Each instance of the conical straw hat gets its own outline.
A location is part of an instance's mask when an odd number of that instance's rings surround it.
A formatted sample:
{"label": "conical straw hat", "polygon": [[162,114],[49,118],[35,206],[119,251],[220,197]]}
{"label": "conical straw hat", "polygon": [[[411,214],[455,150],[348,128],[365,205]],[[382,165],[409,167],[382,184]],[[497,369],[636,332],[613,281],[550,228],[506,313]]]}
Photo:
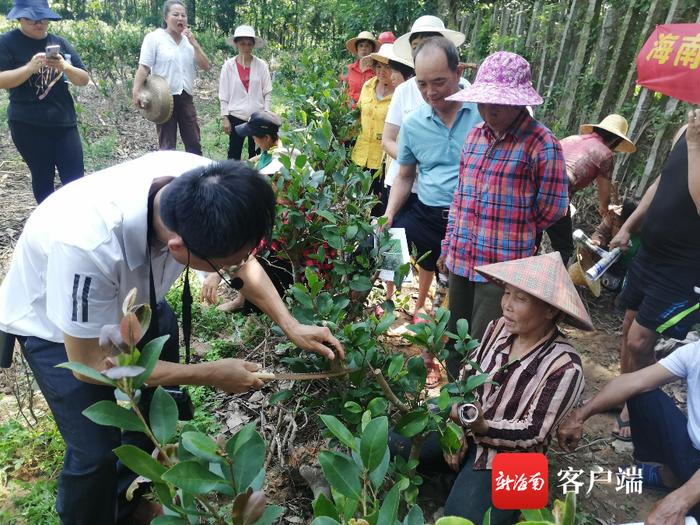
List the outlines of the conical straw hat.
{"label": "conical straw hat", "polygon": [[595,264],[594,257],[590,251],[580,246],[577,246],[576,253],[576,261],[569,266],[568,271],[573,283],[577,286],[583,286],[587,287],[595,297],[599,297],[601,293],[601,284],[600,280],[593,281],[584,273]]}
{"label": "conical straw hat", "polygon": [[575,327],[587,330],[594,330],[592,322],[564,265],[559,252],[553,252],[542,255],[529,257],[517,260],[491,264],[474,268],[477,272],[501,285],[509,284],[553,306],[561,311],[566,315],[565,322]]}
{"label": "conical straw hat", "polygon": [[162,124],[169,120],[172,114],[174,104],[173,99],[168,82],[164,77],[156,75],[149,75],[146,79],[142,88],[139,94],[140,105],[139,110],[146,119],[157,124]]}

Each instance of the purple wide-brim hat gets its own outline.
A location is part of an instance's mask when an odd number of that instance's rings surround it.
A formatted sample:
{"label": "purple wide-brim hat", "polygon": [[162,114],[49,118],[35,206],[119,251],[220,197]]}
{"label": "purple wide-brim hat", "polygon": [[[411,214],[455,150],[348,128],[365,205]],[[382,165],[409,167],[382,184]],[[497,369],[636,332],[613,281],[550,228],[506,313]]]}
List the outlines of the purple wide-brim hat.
{"label": "purple wide-brim hat", "polygon": [[530,65],[524,58],[514,53],[501,51],[488,56],[479,68],[474,83],[446,99],[448,100],[479,103],[520,106],[534,106],[543,104],[543,99],[532,86]]}
{"label": "purple wide-brim hat", "polygon": [[46,0],[14,0],[12,9],[10,11],[5,17],[9,20],[16,20],[22,18],[35,21],[44,19],[51,20],[60,20],[62,17],[58,14],[49,8],[48,1]]}

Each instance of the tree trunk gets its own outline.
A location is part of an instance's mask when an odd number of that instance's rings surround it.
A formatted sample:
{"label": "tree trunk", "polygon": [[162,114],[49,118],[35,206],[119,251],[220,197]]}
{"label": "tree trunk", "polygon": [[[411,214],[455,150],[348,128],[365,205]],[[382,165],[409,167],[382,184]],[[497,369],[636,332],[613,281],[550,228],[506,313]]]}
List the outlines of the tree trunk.
{"label": "tree trunk", "polygon": [[635,195],[638,200],[641,197],[647,185],[650,176],[654,170],[661,144],[667,131],[668,123],[677,107],[680,100],[673,98],[669,98],[664,113],[664,117],[660,124],[660,126],[650,150],[649,155],[647,159],[642,177],[636,189]]}
{"label": "tree trunk", "polygon": [[540,12],[541,0],[536,0],[532,9],[529,25],[528,32],[526,38],[524,50],[525,53],[528,53],[533,39],[538,17]]}
{"label": "tree trunk", "polygon": [[[628,136],[635,142],[639,141],[642,135],[643,127],[640,127],[640,123],[644,114],[645,114],[649,104],[648,96],[649,92],[646,88],[642,88],[640,92],[635,111],[630,122],[628,132]],[[616,164],[613,173],[613,181],[617,181],[620,177],[624,178],[629,162],[629,156]],[[668,24],[673,21],[681,0],[672,0],[664,23]]]}
{"label": "tree trunk", "polygon": [[499,38],[500,42],[499,45],[499,49],[502,49],[503,45],[503,39],[507,36],[508,32],[508,28],[510,21],[510,10],[505,4],[502,11],[502,15],[499,31]]}
{"label": "tree trunk", "polygon": [[[621,25],[615,28],[618,33],[618,37],[613,49],[613,54],[608,63],[615,67],[618,63],[624,44],[625,37],[629,27],[632,16],[635,10],[636,0],[630,0],[626,13]],[[615,79],[615,75],[609,73],[605,76],[606,80],[601,90],[595,109],[595,115],[600,117],[604,109],[607,98]]]}
{"label": "tree trunk", "polygon": [[[651,30],[656,14],[659,0],[652,0],[652,2],[648,12],[636,47],[637,54],[644,44],[651,32]],[[632,62],[619,94],[615,108],[621,108],[629,95],[632,80],[636,72],[636,61]]]}
{"label": "tree trunk", "polygon": [[543,109],[546,109],[551,102],[551,97],[561,62],[571,25],[571,21],[573,18],[575,13],[578,0],[572,0],[570,10],[567,16],[566,23],[561,38],[560,46],[555,64],[549,82],[547,92],[545,97],[545,105]]}
{"label": "tree trunk", "polygon": [[571,119],[578,86],[584,63],[592,23],[595,13],[597,0],[588,0],[588,7],[584,21],[583,26],[579,32],[579,38],[575,55],[567,76],[566,84],[564,89],[563,102],[557,111],[562,117],[560,124],[564,129],[568,129]]}
{"label": "tree trunk", "polygon": [[552,12],[550,12],[549,15],[544,23],[545,31],[542,40],[542,50],[540,56],[540,62],[538,74],[537,87],[536,89],[538,93],[541,93],[543,84],[544,74],[548,49],[547,43],[548,43],[551,27],[553,26],[552,21]]}
{"label": "tree trunk", "polygon": [[467,43],[469,47],[468,59],[473,60],[477,60],[481,57],[476,57],[475,44],[477,41],[481,27],[483,16],[483,9],[479,8],[474,26],[471,32],[471,39]]}

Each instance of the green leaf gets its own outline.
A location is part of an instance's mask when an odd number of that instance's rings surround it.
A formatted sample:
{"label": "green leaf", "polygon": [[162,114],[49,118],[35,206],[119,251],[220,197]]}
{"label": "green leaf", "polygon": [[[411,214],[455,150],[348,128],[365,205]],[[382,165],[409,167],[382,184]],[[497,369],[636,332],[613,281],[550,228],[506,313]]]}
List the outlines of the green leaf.
{"label": "green leaf", "polygon": [[206,468],[196,461],[185,461],[177,464],[172,467],[160,477],[164,480],[171,483],[185,491],[194,494],[203,494],[215,491],[221,492],[228,495],[233,495],[232,487],[222,478],[212,473]]}
{"label": "green leaf", "polygon": [[372,286],[371,282],[367,276],[359,275],[355,275],[353,279],[350,281],[349,286],[353,291],[364,292],[371,290]]}
{"label": "green leaf", "polygon": [[170,335],[165,335],[154,339],[147,343],[141,352],[141,355],[137,364],[141,366],[146,370],[132,381],[135,388],[140,387],[150,376],[158,361],[164,344],[169,339]]}
{"label": "green leaf", "polygon": [[333,489],[348,498],[359,501],[361,495],[360,478],[361,472],[353,460],[346,455],[328,451],[321,451],[318,456],[318,460],[321,465],[325,476],[331,485]]}
{"label": "green leaf", "polygon": [[253,432],[249,434],[247,439],[237,446],[232,458],[233,462],[233,473],[235,485],[238,492],[243,492],[255,481],[263,466],[266,453],[266,446],[264,441],[260,435],[255,431],[253,426]]}
{"label": "green leaf", "polygon": [[395,315],[388,312],[387,311],[375,328],[375,334],[380,335],[389,329],[396,319]]}
{"label": "green leaf", "polygon": [[315,214],[322,217],[333,224],[337,224],[337,220],[335,216],[330,212],[326,210],[316,210]]}
{"label": "green leaf", "polygon": [[151,525],[189,525],[189,521],[187,519],[175,516],[159,516],[151,521]]}
{"label": "green leaf", "polygon": [[395,431],[405,437],[414,437],[423,431],[427,425],[429,420],[429,413],[425,410],[417,410],[404,415],[398,422],[395,428]]}
{"label": "green leaf", "polygon": [[377,489],[383,485],[384,479],[389,468],[391,456],[388,446],[387,445],[384,457],[382,461],[378,467],[374,470],[369,473],[369,477],[371,482],[373,486]]}
{"label": "green leaf", "polygon": [[377,416],[385,414],[389,407],[388,401],[382,397],[376,397],[371,400],[367,406],[368,409],[371,413],[372,417],[377,417]]}
{"label": "green leaf", "polygon": [[177,429],[178,413],[177,405],[173,398],[160,386],[155,391],[150,405],[149,414],[149,423],[152,431],[158,441],[162,444],[166,444],[170,442],[175,435]]}
{"label": "green leaf", "polygon": [[425,519],[421,508],[417,505],[413,505],[408,513],[404,519],[401,525],[424,525]]}
{"label": "green leaf", "polygon": [[278,518],[283,515],[285,510],[283,507],[276,505],[268,505],[265,510],[263,515],[256,521],[251,525],[272,525]]}
{"label": "green leaf", "polygon": [[189,452],[199,458],[209,462],[222,463],[224,459],[221,454],[219,446],[208,436],[202,432],[191,431],[182,433],[181,438],[182,446]]}
{"label": "green leaf", "polygon": [[293,391],[290,389],[286,390],[282,390],[275,392],[269,396],[268,400],[268,404],[273,405],[277,404],[282,403],[288,399],[293,396]]}
{"label": "green leaf", "polygon": [[327,516],[336,520],[340,520],[340,517],[335,507],[325,494],[321,493],[319,495],[313,503],[313,515],[317,517]]}
{"label": "green leaf", "polygon": [[460,427],[451,421],[449,421],[444,431],[440,437],[440,442],[442,450],[448,453],[453,454],[457,453],[461,447],[461,439],[463,435],[463,432]]}
{"label": "green leaf", "polygon": [[377,523],[380,524],[394,524],[397,518],[400,492],[398,485],[394,485],[388,493],[384,497],[378,516]]}
{"label": "green leaf", "polygon": [[438,519],[435,523],[435,525],[475,525],[472,521],[465,518],[452,516],[442,517]]}
{"label": "green leaf", "polygon": [[474,375],[470,375],[467,379],[464,389],[465,392],[470,392],[474,390],[484,384],[489,378],[488,374],[478,374]]}
{"label": "green leaf", "polygon": [[485,513],[483,518],[482,525],[491,525],[491,514],[492,508],[489,508],[486,513]]}
{"label": "green leaf", "polygon": [[458,336],[462,339],[465,340],[469,338],[469,322],[465,319],[459,319],[456,324]]}
{"label": "green leaf", "polygon": [[102,400],[90,406],[82,412],[86,417],[95,423],[100,425],[117,427],[123,430],[144,432],[145,428],[143,423],[133,411],[118,405],[112,401]]}
{"label": "green leaf", "polygon": [[71,370],[73,372],[94,380],[100,383],[116,387],[117,382],[108,378],[98,371],[80,362],[67,362],[56,365],[57,368],[63,368]]}
{"label": "green leaf", "polygon": [[330,517],[326,516],[320,516],[322,517],[315,518],[311,523],[311,525],[341,525],[338,521]]}
{"label": "green leaf", "polygon": [[320,415],[320,418],[326,426],[339,441],[350,449],[354,449],[356,445],[353,434],[349,430],[340,420],[333,416],[329,415]]}
{"label": "green leaf", "polygon": [[353,414],[358,414],[362,412],[362,408],[357,402],[351,401],[349,401],[344,404],[344,409]]}
{"label": "green leaf", "polygon": [[166,468],[148,454],[139,448],[132,445],[122,445],[114,450],[114,453],[125,466],[137,474],[147,478],[152,481],[158,483],[162,482],[162,475],[166,472]]}
{"label": "green leaf", "polygon": [[385,415],[371,420],[362,433],[360,448],[360,455],[365,469],[370,472],[376,469],[381,463],[388,445],[388,419]]}
{"label": "green leaf", "polygon": [[392,356],[387,371],[387,377],[390,379],[394,379],[398,374],[404,367],[404,358],[402,354],[399,353]]}

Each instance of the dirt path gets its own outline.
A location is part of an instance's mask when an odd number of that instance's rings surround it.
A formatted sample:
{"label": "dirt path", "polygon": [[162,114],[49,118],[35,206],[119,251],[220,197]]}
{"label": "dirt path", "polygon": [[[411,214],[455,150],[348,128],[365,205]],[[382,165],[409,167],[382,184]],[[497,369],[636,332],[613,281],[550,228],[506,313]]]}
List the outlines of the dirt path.
{"label": "dirt path", "polygon": [[[83,90],[79,99],[82,107],[81,117],[86,124],[87,138],[94,146],[86,163],[89,171],[133,157],[155,148],[155,134],[153,126],[143,120],[132,110],[106,99],[92,88]],[[0,278],[4,275],[16,240],[26,219],[34,207],[28,171],[11,142],[6,124],[0,122],[0,219]],[[591,297],[586,297],[598,331],[592,335],[574,330],[566,330],[583,357],[586,386],[585,396],[590,397],[607,381],[619,372],[618,361],[621,315],[614,310],[611,296],[605,294],[593,303]],[[629,447],[616,451],[610,438],[613,415],[601,415],[592,419],[587,427],[585,442],[578,452],[565,456],[555,444],[550,453],[550,496],[563,497],[557,472],[568,467],[584,470],[586,483],[589,471],[599,466],[617,473],[618,467],[630,464],[632,460]],[[587,485],[583,488],[579,500],[581,509],[598,519],[589,522],[609,524],[642,520],[655,501],[661,496],[657,493],[631,494],[616,490],[613,473],[613,484],[608,486],[596,485],[589,495],[584,495]],[[282,499],[287,491],[302,490],[293,480],[285,482],[280,476],[273,476],[273,491],[281,491]],[[197,103],[212,105],[210,90],[204,89],[205,99]]]}

